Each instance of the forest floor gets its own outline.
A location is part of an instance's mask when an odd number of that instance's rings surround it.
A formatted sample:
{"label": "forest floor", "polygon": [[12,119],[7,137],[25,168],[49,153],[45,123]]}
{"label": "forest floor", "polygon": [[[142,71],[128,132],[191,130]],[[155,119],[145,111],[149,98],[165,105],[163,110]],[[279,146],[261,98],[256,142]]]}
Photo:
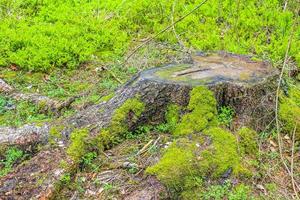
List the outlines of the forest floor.
{"label": "forest floor", "polygon": [[[62,165],[69,162],[65,155],[59,149],[53,149],[50,145],[36,147],[32,149],[20,150],[13,148],[1,153],[0,176],[8,174],[13,178],[16,174],[30,175],[39,179],[24,177],[26,186],[31,193],[35,192],[33,188],[46,180],[56,182],[55,189],[51,192],[55,199],[144,199],[175,198],[173,193],[153,176],[150,176],[144,172],[147,167],[157,163],[164,151],[173,140],[169,133],[158,127],[145,126],[132,133],[127,135],[125,139],[118,145],[98,156],[90,155],[82,166],[70,172],[65,173],[60,177],[47,176],[47,174],[55,174],[57,169]],[[79,96],[70,106],[66,108],[58,115],[51,113],[43,113],[37,105],[22,100],[18,101],[1,94],[0,99],[0,126],[19,126],[29,123],[40,123],[54,120],[61,117],[66,117],[77,111],[97,103],[104,97],[114,92],[116,88],[129,79],[134,74],[143,69],[168,63],[185,62],[189,60],[189,54],[174,47],[163,44],[150,44],[148,50],[137,55],[125,70],[117,67],[110,67],[109,71],[104,64],[88,63],[75,70],[56,70],[51,73],[38,73],[24,72],[13,66],[1,70],[0,77],[21,93],[37,93],[58,101],[64,101],[71,97]],[[267,130],[258,134],[259,157],[256,161],[253,176],[249,179],[239,179],[231,180],[230,185],[219,182],[213,182],[206,188],[206,199],[226,199],[227,194],[234,191],[234,185],[243,184],[250,188],[249,199],[295,199],[295,190],[291,183],[291,176],[283,166],[275,132]],[[283,155],[286,160],[293,164],[293,175],[299,183],[300,171],[300,152],[295,145],[292,137],[286,134],[283,138]],[[146,55],[152,51],[156,51],[155,56]],[[19,156],[15,156],[17,152],[21,152]],[[29,165],[24,170],[23,165]],[[146,61],[145,57],[152,57]],[[13,160],[9,164],[8,160]]]}

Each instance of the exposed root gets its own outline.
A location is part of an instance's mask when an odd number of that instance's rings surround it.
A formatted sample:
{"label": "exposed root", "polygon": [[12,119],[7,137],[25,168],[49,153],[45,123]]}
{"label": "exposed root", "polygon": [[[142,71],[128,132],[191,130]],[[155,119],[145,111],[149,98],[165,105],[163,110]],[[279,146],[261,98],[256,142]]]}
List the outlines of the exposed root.
{"label": "exposed root", "polygon": [[42,151],[30,160],[20,165],[11,173],[0,179],[0,199],[18,199],[22,200],[31,199],[48,199],[52,196],[55,191],[56,185],[64,174],[65,170],[61,165],[61,161],[70,162],[66,157],[65,152],[61,149],[53,149],[51,150],[46,150]]}
{"label": "exposed root", "polygon": [[49,131],[49,126],[48,124],[44,124],[44,125],[40,127],[35,125],[23,125],[25,126],[19,128],[5,127],[0,127],[0,145],[15,145],[19,146],[24,147],[42,142],[46,142],[47,140],[48,135]]}

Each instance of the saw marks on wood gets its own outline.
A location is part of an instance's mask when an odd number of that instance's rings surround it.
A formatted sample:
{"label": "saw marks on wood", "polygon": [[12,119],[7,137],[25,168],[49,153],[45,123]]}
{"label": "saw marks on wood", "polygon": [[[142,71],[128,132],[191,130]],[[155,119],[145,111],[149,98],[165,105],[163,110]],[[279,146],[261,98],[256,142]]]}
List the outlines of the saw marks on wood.
{"label": "saw marks on wood", "polygon": [[270,63],[261,61],[256,61],[252,60],[248,57],[225,53],[213,53],[215,54],[203,55],[197,55],[193,57],[193,63],[191,64],[171,65],[160,68],[151,69],[142,73],[146,79],[150,79],[160,81],[168,81],[181,83],[185,84],[200,85],[210,85],[212,84],[229,82],[237,84],[255,84],[266,81],[264,80],[278,72],[272,67]]}

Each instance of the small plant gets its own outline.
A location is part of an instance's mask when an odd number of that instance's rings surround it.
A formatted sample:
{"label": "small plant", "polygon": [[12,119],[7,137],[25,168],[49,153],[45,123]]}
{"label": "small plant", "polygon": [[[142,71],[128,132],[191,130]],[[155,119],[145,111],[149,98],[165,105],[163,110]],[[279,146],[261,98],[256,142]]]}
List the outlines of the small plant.
{"label": "small plant", "polygon": [[23,151],[18,149],[14,147],[7,149],[5,156],[5,159],[0,161],[0,164],[4,166],[1,170],[0,168],[0,177],[3,176],[4,176],[10,172],[15,163],[16,163],[22,159],[24,155]]}
{"label": "small plant", "polygon": [[207,191],[203,193],[203,199],[206,200],[214,199],[215,200],[220,200],[224,199],[225,196],[229,193],[231,186],[231,185],[230,181],[226,181],[223,185],[213,185],[207,188]]}
{"label": "small plant", "polygon": [[67,173],[63,174],[63,175],[60,179],[60,183],[64,185],[69,185],[71,182],[71,174],[70,173]]}
{"label": "small plant", "polygon": [[112,184],[108,183],[104,183],[103,188],[105,191],[110,191],[114,189],[114,186]]}
{"label": "small plant", "polygon": [[234,110],[230,107],[229,106],[225,106],[220,108],[218,116],[218,120],[221,125],[225,125],[225,126],[229,127],[233,119],[234,114]]}
{"label": "small plant", "polygon": [[97,168],[97,164],[96,166],[93,162],[93,160],[97,157],[97,153],[95,152],[88,152],[88,153],[84,155],[81,159],[80,164],[82,169],[85,168],[92,169],[94,172]]}
{"label": "small plant", "polygon": [[160,124],[155,127],[155,131],[162,133],[166,133],[169,132],[170,128],[168,124],[167,123],[164,123]]}
{"label": "small plant", "polygon": [[136,167],[132,167],[128,169],[128,172],[131,174],[136,174],[138,172],[138,168]]}

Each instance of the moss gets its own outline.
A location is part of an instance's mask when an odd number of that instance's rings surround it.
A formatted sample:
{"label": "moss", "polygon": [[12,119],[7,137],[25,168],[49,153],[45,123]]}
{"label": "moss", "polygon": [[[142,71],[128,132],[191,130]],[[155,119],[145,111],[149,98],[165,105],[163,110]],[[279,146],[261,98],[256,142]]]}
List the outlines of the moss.
{"label": "moss", "polygon": [[99,101],[101,102],[105,102],[110,100],[111,99],[112,99],[115,95],[114,91],[113,93],[111,93],[105,96],[101,97]]}
{"label": "moss", "polygon": [[179,139],[172,143],[163,156],[159,162],[155,165],[151,167],[147,168],[146,172],[150,174],[155,174],[161,182],[167,186],[176,190],[180,190],[184,183],[184,179],[190,176],[195,175],[197,170],[195,156],[194,151],[198,150],[197,149],[196,142],[192,142],[187,139]]}
{"label": "moss", "polygon": [[237,132],[239,144],[238,142],[239,148],[239,152],[240,150],[241,155],[245,155],[256,156],[258,153],[257,134],[254,130],[251,129],[246,127],[243,127]]}
{"label": "moss", "polygon": [[58,139],[59,141],[62,137],[61,132],[64,128],[64,126],[54,126],[50,128],[49,133],[49,143],[51,144],[55,144]]}
{"label": "moss", "polygon": [[184,115],[180,123],[176,127],[173,133],[175,136],[179,136],[186,135],[194,133],[199,132],[210,126],[213,126],[217,124],[217,120],[216,116],[217,112],[216,107],[216,101],[212,92],[206,88],[202,86],[198,86],[193,89],[190,94],[190,100],[187,108],[190,112]]}
{"label": "moss", "polygon": [[166,126],[168,130],[168,131],[173,132],[179,120],[179,115],[180,107],[178,105],[174,104],[170,104],[167,108],[166,115],[165,113]]}
{"label": "moss", "polygon": [[67,153],[70,157],[75,163],[79,163],[81,159],[86,153],[88,151],[87,146],[87,140],[89,131],[86,129],[77,129],[72,132],[70,140],[71,142],[67,150]]}
{"label": "moss", "polygon": [[223,129],[215,127],[204,131],[204,134],[208,136],[212,139],[212,143],[209,148],[203,151],[201,155],[200,167],[204,174],[210,173],[212,177],[216,178],[224,173],[231,168],[234,174],[239,174],[241,169],[240,158],[237,149],[237,144],[236,139],[233,134]]}
{"label": "moss", "polygon": [[46,100],[41,100],[43,101],[38,102],[37,108],[39,112],[45,112],[47,109],[47,104]]}
{"label": "moss", "polygon": [[111,124],[109,128],[111,132],[118,133],[126,132],[129,128],[129,126],[127,122],[134,123],[136,122],[141,115],[145,108],[145,106],[143,102],[142,102],[137,98],[133,98],[125,101],[123,105],[116,109],[112,117]]}
{"label": "moss", "polygon": [[282,97],[279,112],[280,119],[283,121],[283,128],[285,132],[289,134],[293,133],[293,132],[296,126],[296,139],[299,140],[300,138],[300,90],[296,88],[291,88],[289,91],[289,97]]}

